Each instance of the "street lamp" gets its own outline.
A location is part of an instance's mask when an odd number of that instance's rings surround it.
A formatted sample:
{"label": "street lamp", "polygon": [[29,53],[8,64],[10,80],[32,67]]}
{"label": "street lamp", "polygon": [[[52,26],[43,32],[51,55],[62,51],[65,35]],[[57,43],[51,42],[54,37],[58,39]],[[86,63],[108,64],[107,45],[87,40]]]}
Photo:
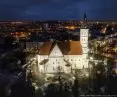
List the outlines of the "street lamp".
{"label": "street lamp", "polygon": [[93,61],[93,57],[90,57],[90,60]]}

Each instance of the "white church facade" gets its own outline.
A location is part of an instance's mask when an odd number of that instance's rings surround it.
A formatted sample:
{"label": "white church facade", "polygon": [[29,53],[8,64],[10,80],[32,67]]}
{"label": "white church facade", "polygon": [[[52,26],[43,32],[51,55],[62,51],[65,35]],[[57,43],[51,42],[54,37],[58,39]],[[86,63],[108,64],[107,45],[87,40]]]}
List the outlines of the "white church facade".
{"label": "white church facade", "polygon": [[55,73],[57,72],[57,68],[60,67],[61,67],[63,72],[68,73],[70,73],[72,70],[77,69],[88,68],[88,58],[87,60],[88,56],[88,34],[89,30],[87,29],[80,29],[80,41],[73,41],[71,40],[67,41],[69,40],[63,41],[57,41],[53,42],[49,41],[50,42],[45,42],[41,47],[39,53],[39,55],[37,55],[38,61],[39,72],[42,73],[47,73],[47,74],[51,73]]}

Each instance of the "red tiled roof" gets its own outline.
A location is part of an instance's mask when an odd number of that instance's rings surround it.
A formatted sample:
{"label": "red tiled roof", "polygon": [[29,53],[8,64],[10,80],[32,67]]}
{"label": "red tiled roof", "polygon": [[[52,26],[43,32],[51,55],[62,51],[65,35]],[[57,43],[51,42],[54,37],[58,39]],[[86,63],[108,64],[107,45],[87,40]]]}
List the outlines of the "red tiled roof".
{"label": "red tiled roof", "polygon": [[82,55],[82,47],[80,43],[80,41],[70,41],[70,52],[69,50],[68,55]]}
{"label": "red tiled roof", "polygon": [[49,55],[50,54],[50,50],[52,46],[52,42],[45,42],[41,47],[39,53],[41,55]]}
{"label": "red tiled roof", "polygon": [[64,56],[65,55],[82,55],[82,47],[80,43],[80,41],[58,41],[53,43],[51,42],[46,42],[41,46],[39,54],[42,55],[49,55],[53,49],[56,44],[58,45],[60,49]]}

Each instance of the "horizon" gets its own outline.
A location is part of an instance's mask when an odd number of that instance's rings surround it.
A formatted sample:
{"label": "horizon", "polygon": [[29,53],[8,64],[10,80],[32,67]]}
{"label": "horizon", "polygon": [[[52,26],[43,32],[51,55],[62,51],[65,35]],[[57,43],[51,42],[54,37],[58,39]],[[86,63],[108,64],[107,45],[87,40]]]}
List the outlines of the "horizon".
{"label": "horizon", "polygon": [[[41,20],[25,20],[21,19],[23,20],[0,20],[0,22],[34,22],[32,21],[39,22],[44,22],[49,21],[47,22],[54,21],[78,21],[79,22],[84,20],[82,19],[71,19],[57,20],[45,20],[47,19],[43,20],[39,19]],[[98,20],[94,19],[90,20],[88,18],[87,22],[93,21],[96,22],[100,21],[99,22],[101,21],[102,22],[117,22],[117,19],[113,20],[114,19],[102,19]]]}

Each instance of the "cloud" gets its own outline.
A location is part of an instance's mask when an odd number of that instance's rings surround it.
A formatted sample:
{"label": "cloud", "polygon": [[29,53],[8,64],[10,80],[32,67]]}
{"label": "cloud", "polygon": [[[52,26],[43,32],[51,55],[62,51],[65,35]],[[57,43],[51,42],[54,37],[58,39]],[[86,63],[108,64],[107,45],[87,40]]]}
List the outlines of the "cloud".
{"label": "cloud", "polygon": [[67,14],[69,18],[73,17],[71,16],[76,17],[72,15],[75,14],[72,12],[75,12],[75,6],[76,2],[81,2],[86,0],[10,0],[10,2],[9,2],[6,0],[3,1],[0,1],[0,9],[3,9],[1,10],[0,11],[0,15],[1,13],[0,20],[5,20],[20,19],[20,18],[23,19],[28,19],[32,18],[30,19],[36,18],[36,19],[40,18],[40,19],[45,17],[46,20],[46,18],[51,19],[52,17],[52,19],[60,17],[61,18],[67,18]]}
{"label": "cloud", "polygon": [[110,19],[114,19],[112,20],[117,19],[117,13],[116,12],[117,8],[116,3],[117,5],[117,0],[112,0],[114,1],[108,0],[103,0],[99,2],[99,0],[95,0],[95,2],[89,2],[88,13],[90,19],[104,19],[102,20],[106,19],[104,20]]}
{"label": "cloud", "polygon": [[54,6],[50,6],[48,5],[49,6],[44,7],[46,6],[33,6],[29,8],[25,11],[25,16],[24,17],[29,19],[30,17],[32,20],[33,16],[35,19],[48,19],[46,20],[50,19],[49,20],[55,19],[53,20],[60,19],[73,19],[78,17],[78,13],[75,7],[73,6],[72,6],[61,8],[58,6],[59,7],[56,6],[52,7]]}
{"label": "cloud", "polygon": [[116,18],[117,14],[116,12],[117,8],[116,3],[117,5],[117,0],[112,0],[114,1],[108,0],[10,0],[8,3],[8,0],[0,0],[0,20],[20,20],[29,19],[33,20],[40,19],[80,19],[83,15],[83,14],[86,9],[89,18],[91,19],[102,18]]}

